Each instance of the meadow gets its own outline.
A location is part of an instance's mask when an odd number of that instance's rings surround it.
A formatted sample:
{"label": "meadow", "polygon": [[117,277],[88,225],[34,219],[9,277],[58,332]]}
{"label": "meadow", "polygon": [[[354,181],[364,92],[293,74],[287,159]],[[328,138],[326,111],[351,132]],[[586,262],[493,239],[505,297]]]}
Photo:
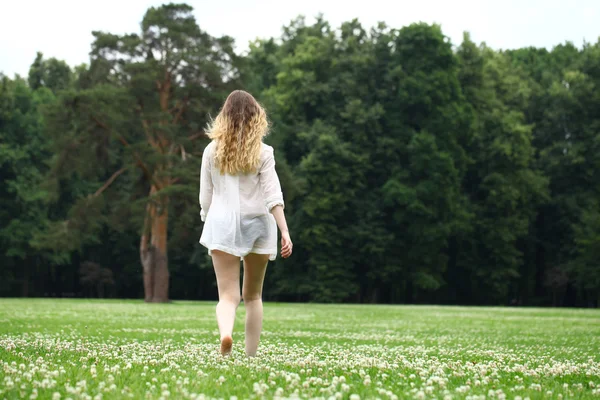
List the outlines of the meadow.
{"label": "meadow", "polygon": [[213,303],[176,301],[169,304],[149,304],[130,300],[0,299],[0,399],[209,399],[310,398],[333,399],[577,399],[600,398],[600,310],[472,307],[290,304],[266,303],[264,327],[258,358],[248,358],[244,355],[243,304],[239,307],[232,356],[224,358],[220,355]]}

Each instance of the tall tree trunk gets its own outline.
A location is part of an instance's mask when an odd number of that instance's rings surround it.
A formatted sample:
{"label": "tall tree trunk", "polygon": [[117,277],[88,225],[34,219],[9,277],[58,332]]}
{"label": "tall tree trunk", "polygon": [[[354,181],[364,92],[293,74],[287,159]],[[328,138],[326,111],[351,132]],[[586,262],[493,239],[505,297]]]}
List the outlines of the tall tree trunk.
{"label": "tall tree trunk", "polygon": [[[153,289],[154,285],[153,281],[154,275],[154,268],[153,253],[152,249],[146,249],[141,257],[141,259],[143,270],[144,296],[144,300],[147,302],[151,302],[153,298]],[[141,241],[147,240],[143,236]]]}
{"label": "tall tree trunk", "polygon": [[169,282],[168,257],[167,251],[168,207],[168,199],[163,198],[160,207],[152,224],[152,240],[154,268],[153,291],[152,302],[168,302]]}
{"label": "tall tree trunk", "polygon": [[[167,244],[168,230],[168,196],[163,196],[153,199],[157,192],[170,184],[169,179],[159,179],[159,172],[171,166],[167,165],[159,165],[154,176],[156,184],[152,183],[149,197],[151,200],[147,207],[140,247],[140,257],[143,268],[143,274],[145,302],[167,302],[169,298],[169,278]],[[172,85],[170,72],[165,70],[163,81],[157,81],[160,107],[163,112],[168,113]],[[163,155],[172,151],[169,140],[161,130],[152,133],[147,131],[149,143],[157,152]],[[168,119],[160,120],[161,127],[166,127],[169,123]],[[143,127],[147,128],[148,124],[145,120]],[[180,112],[184,111],[182,105]]]}
{"label": "tall tree trunk", "polygon": [[[149,203],[147,207],[145,221],[140,243],[140,257],[143,269],[144,295],[145,302],[167,302],[169,299],[168,295],[169,289],[169,278],[167,249],[168,219],[168,198],[161,198],[158,203]],[[153,196],[157,190],[153,185],[149,196]]]}
{"label": "tall tree trunk", "polygon": [[149,245],[150,228],[153,218],[155,205],[149,203],[146,209],[146,214],[140,242],[140,259],[143,269],[144,296],[145,302],[152,302],[154,290],[154,252],[152,246]]}

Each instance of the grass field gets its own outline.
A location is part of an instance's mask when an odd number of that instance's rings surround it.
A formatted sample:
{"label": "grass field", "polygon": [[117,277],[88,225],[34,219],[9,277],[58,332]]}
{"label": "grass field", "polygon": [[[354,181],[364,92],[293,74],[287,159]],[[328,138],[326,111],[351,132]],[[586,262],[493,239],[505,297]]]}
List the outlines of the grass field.
{"label": "grass field", "polygon": [[308,305],[266,304],[264,329],[258,358],[248,359],[243,354],[243,304],[239,309],[232,357],[224,359],[218,353],[218,338],[214,316],[214,303],[178,302],[162,305],[130,301],[43,300],[0,299],[0,399],[27,398],[53,399],[178,398],[320,398],[515,399],[538,398],[567,399],[600,398],[600,311],[510,308],[480,308],[405,306]]}

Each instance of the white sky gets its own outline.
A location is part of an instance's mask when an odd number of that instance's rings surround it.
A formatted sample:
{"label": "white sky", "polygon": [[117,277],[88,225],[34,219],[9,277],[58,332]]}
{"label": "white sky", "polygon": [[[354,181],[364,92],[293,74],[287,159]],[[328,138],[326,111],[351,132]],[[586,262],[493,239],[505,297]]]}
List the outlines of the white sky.
{"label": "white sky", "polygon": [[[201,29],[214,36],[227,34],[235,38],[238,51],[246,50],[249,40],[281,35],[281,27],[300,14],[305,15],[309,24],[314,21],[313,17],[321,11],[334,28],[344,22],[357,17],[366,29],[383,20],[391,27],[398,28],[414,22],[440,23],[445,34],[456,44],[460,43],[463,31],[470,31],[475,42],[485,42],[493,48],[515,48],[529,46],[552,48],[556,44],[570,41],[579,46],[585,41],[595,43],[600,35],[600,0],[356,0],[189,0]],[[4,0],[0,6],[0,72],[10,76],[17,73],[25,77],[37,51],[42,51],[45,57],[54,57],[65,60],[72,66],[88,61],[92,29],[114,33],[139,32],[139,24],[147,8],[169,1],[136,0]]]}

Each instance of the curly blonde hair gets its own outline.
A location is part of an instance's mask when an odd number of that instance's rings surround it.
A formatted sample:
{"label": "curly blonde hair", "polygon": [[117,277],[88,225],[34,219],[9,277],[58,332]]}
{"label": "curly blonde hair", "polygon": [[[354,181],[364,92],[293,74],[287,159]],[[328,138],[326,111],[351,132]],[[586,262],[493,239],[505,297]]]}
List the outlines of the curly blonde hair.
{"label": "curly blonde hair", "polygon": [[216,143],[215,164],[223,174],[235,175],[239,173],[251,173],[257,170],[260,159],[262,140],[268,132],[269,125],[265,111],[252,95],[242,90],[236,90],[229,95],[217,117],[212,121],[207,129],[207,135]]}

